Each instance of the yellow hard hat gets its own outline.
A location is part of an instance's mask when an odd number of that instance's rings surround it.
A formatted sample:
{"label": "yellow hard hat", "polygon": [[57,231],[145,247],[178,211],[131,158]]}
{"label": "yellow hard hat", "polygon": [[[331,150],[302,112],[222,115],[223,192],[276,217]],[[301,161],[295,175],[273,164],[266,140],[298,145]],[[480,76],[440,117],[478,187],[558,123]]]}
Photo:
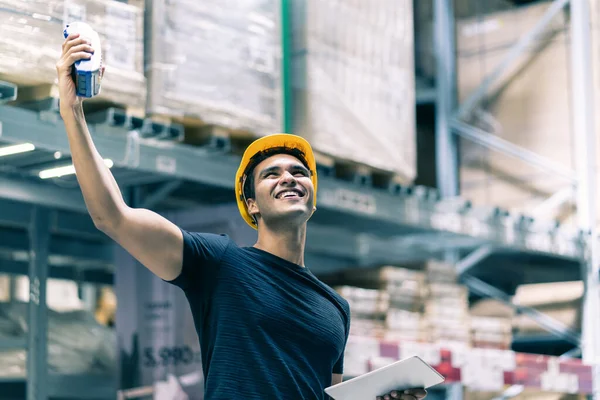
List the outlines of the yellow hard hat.
{"label": "yellow hard hat", "polygon": [[255,229],[258,229],[255,221],[248,211],[245,196],[244,198],[243,187],[247,177],[246,171],[253,157],[260,153],[273,148],[281,148],[296,149],[300,151],[303,155],[311,174],[311,178],[314,188],[314,206],[316,206],[317,178],[316,162],[313,151],[309,143],[303,138],[299,136],[290,134],[279,133],[261,137],[250,144],[245,151],[237,171],[235,179],[235,193],[238,206],[241,215],[248,224]]}

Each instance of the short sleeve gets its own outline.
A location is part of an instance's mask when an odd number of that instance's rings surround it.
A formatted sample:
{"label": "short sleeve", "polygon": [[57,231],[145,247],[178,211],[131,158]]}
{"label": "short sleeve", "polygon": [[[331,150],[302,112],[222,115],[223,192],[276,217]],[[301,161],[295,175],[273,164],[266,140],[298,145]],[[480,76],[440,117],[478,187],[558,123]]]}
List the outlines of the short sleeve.
{"label": "short sleeve", "polygon": [[348,341],[351,321],[351,319],[348,303],[344,303],[345,318],[346,324],[346,334],[343,349],[341,353],[332,370],[332,374],[343,374],[344,368],[344,359],[346,346]]}
{"label": "short sleeve", "polygon": [[172,280],[167,282],[177,286],[186,291],[199,289],[200,290],[206,287],[211,287],[216,278],[216,273],[222,258],[231,239],[227,235],[221,234],[189,232],[181,228],[183,236],[183,255],[182,270],[179,276]]}

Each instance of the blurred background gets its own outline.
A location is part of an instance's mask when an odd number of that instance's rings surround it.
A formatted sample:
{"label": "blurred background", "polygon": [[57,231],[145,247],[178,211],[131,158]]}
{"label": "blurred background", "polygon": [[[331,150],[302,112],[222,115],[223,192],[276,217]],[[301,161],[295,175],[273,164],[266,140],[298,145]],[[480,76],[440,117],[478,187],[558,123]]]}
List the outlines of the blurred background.
{"label": "blurred background", "polygon": [[115,176],[128,205],[156,210],[185,229],[228,234],[241,245],[252,245],[256,235],[239,216],[233,195],[234,175],[243,149],[256,137],[275,132],[294,133],[308,138],[317,153],[319,177],[318,210],[309,224],[306,252],[309,269],[351,302],[352,324],[345,360],[345,378],[355,377],[404,357],[419,355],[446,377],[446,383],[430,392],[430,398],[469,399],[568,399],[595,397],[600,381],[594,368],[600,357],[600,306],[597,222],[597,106],[600,26],[597,0],[526,1],[522,0],[0,0],[0,399],[201,399],[203,382],[199,345],[183,292],[159,280],[96,229],[87,214],[70,159],[68,142],[58,110],[55,64],[60,57],[64,23],[84,20],[100,33],[106,70],[100,95],[83,103],[94,142]]}

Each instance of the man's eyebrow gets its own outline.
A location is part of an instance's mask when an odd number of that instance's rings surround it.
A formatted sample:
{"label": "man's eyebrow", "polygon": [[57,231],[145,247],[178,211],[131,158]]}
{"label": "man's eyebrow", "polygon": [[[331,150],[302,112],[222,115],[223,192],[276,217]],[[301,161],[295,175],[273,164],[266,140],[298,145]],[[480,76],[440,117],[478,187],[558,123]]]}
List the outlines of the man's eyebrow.
{"label": "man's eyebrow", "polygon": [[271,172],[276,172],[280,170],[280,167],[276,166],[270,166],[272,167],[268,167],[260,171],[259,176],[263,176]]}
{"label": "man's eyebrow", "polygon": [[[266,175],[271,172],[279,172],[282,168],[278,166],[272,166],[264,169],[260,171],[259,176],[261,177]],[[296,171],[300,170],[305,172],[308,173],[310,172],[308,168],[301,164],[295,164],[290,167],[290,170]]]}
{"label": "man's eyebrow", "polygon": [[302,170],[308,172],[309,172],[309,169],[304,166],[305,165],[300,164],[296,164],[291,167],[292,170]]}

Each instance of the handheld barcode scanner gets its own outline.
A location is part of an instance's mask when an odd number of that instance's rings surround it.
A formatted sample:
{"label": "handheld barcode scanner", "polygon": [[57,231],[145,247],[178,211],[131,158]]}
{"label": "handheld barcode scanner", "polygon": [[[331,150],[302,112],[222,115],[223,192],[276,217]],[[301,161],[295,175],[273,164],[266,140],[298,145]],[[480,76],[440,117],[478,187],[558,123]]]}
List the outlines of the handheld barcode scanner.
{"label": "handheld barcode scanner", "polygon": [[89,40],[94,51],[91,58],[80,60],[75,62],[72,69],[72,74],[76,89],[76,96],[88,98],[94,97],[100,93],[100,79],[102,59],[102,53],[100,39],[99,35],[86,23],[77,21],[72,23],[66,24],[63,33],[65,39],[70,33],[79,33],[81,37],[85,38]]}

